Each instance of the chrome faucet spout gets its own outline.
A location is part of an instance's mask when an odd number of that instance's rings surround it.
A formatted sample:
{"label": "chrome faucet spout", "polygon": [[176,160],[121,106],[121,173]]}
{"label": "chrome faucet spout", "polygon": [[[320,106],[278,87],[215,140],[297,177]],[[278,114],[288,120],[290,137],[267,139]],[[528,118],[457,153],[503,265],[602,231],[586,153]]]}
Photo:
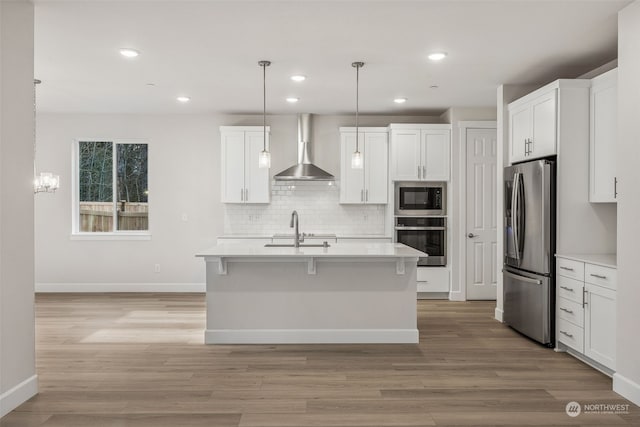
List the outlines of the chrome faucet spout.
{"label": "chrome faucet spout", "polygon": [[297,211],[294,210],[292,213],[290,223],[290,227],[295,229],[294,230],[294,247],[298,248],[300,245],[299,224],[299,220]]}

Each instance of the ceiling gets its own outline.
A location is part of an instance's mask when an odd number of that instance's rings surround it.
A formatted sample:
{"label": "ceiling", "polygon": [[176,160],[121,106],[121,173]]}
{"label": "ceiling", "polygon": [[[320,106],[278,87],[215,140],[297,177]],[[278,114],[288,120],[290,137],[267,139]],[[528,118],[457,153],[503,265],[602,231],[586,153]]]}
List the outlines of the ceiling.
{"label": "ceiling", "polygon": [[[378,1],[242,1],[77,1],[35,0],[35,76],[43,81],[37,92],[38,111],[97,113],[262,113],[262,70],[257,61],[265,59],[273,62],[267,69],[267,113],[283,114],[305,112],[324,114],[352,113],[355,109],[356,72],[350,63],[364,60],[365,65],[360,72],[360,111],[365,114],[438,114],[450,107],[495,106],[496,88],[501,84],[541,84],[559,77],[573,78],[617,57],[617,12],[631,0],[503,1],[404,1],[400,0]],[[142,52],[136,59],[125,59],[118,53],[121,47],[132,47]],[[426,59],[432,51],[447,51],[447,58],[437,63]],[[306,82],[293,83],[288,76],[298,73],[308,76]],[[190,96],[191,102],[181,104],[175,100],[178,95]],[[296,105],[284,101],[289,95],[301,98]],[[395,97],[408,97],[406,104],[393,104]]]}

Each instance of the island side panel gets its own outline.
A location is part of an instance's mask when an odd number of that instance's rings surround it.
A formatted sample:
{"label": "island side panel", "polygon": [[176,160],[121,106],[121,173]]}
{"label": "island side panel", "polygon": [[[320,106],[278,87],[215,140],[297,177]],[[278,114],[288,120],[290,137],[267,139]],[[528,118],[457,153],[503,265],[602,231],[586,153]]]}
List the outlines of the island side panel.
{"label": "island side panel", "polygon": [[219,274],[218,263],[207,261],[207,328],[204,341],[209,344],[220,343],[418,343],[416,307],[416,259],[405,262],[405,274],[397,274],[395,259],[372,259],[367,261],[329,260],[317,260],[316,274],[308,275],[307,264],[298,261],[262,262],[228,262],[226,275]]}

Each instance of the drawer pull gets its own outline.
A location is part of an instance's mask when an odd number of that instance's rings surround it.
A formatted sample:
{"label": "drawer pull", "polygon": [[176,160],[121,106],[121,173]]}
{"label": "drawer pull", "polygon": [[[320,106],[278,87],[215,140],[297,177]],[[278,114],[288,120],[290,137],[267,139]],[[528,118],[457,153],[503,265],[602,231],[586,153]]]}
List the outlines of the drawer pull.
{"label": "drawer pull", "polygon": [[567,332],[560,330],[560,334],[561,333],[570,338],[573,338],[573,335]]}
{"label": "drawer pull", "polygon": [[605,279],[608,277],[606,276],[595,274],[590,274],[590,276],[595,277],[601,279]]}
{"label": "drawer pull", "polygon": [[575,289],[564,286],[560,286],[560,288],[564,289],[571,292],[574,292],[574,290]]}
{"label": "drawer pull", "polygon": [[571,314],[575,313],[571,310],[561,307],[560,310],[564,311],[570,314]]}
{"label": "drawer pull", "polygon": [[567,267],[563,266],[561,266],[558,268],[569,271],[574,271],[574,269],[572,268]]}

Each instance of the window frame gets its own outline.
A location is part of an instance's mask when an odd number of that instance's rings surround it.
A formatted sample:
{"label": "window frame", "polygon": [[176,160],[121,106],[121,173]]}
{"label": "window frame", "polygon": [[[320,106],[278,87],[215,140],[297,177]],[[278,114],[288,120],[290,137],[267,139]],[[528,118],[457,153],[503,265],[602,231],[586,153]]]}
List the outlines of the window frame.
{"label": "window frame", "polygon": [[[70,239],[73,240],[151,240],[152,221],[151,220],[151,191],[149,162],[151,145],[147,139],[135,138],[116,138],[93,137],[89,138],[75,138],[72,145],[72,181],[71,185],[72,193],[72,229]],[[80,213],[79,176],[80,172],[79,164],[80,142],[109,142],[113,144],[113,150],[114,162],[112,167],[113,181],[113,194],[117,194],[117,144],[147,144],[147,182],[148,226],[148,230],[116,230],[108,232],[98,232],[80,231]],[[114,225],[116,224],[115,219],[117,208],[117,202],[114,196]]]}

